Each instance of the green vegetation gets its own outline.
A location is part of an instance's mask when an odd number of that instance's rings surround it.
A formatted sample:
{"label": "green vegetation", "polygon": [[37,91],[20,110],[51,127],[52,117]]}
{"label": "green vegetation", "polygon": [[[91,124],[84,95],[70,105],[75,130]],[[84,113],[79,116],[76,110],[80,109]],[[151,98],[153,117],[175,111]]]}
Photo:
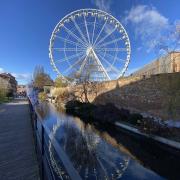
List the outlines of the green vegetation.
{"label": "green vegetation", "polygon": [[38,95],[39,100],[42,101],[46,101],[47,97],[47,94],[44,92],[40,92]]}
{"label": "green vegetation", "polygon": [[163,96],[165,97],[162,102],[162,105],[164,109],[164,115],[168,117],[170,119],[179,119],[180,117],[180,97],[180,73],[174,73],[170,74],[163,74],[158,76],[154,76],[155,79],[156,77],[156,85],[161,91]]}
{"label": "green vegetation", "polygon": [[10,98],[10,95],[9,97],[10,94],[9,95],[8,90],[4,88],[0,87],[0,103],[7,102],[9,102]]}
{"label": "green vegetation", "polygon": [[43,87],[47,85],[53,85],[53,81],[47,73],[45,73],[44,68],[41,66],[37,66],[34,71],[33,78],[34,81],[33,86],[41,91],[43,91]]}

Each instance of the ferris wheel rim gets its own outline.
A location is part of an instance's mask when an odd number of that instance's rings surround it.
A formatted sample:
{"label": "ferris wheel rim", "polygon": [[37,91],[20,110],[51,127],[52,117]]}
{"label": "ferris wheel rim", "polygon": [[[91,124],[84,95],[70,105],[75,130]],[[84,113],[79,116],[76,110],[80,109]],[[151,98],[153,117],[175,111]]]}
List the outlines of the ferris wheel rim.
{"label": "ferris wheel rim", "polygon": [[[118,23],[123,32],[124,35],[125,33],[125,37],[128,43],[128,51],[124,66],[123,68],[117,77],[118,80],[121,76],[123,76],[126,71],[128,67],[129,61],[130,63],[131,47],[129,37],[124,27],[119,20],[109,13],[106,12],[102,10],[98,9],[84,8],[86,9],[80,9],[73,11],[70,13],[69,13],[60,20],[55,27],[51,35],[49,47],[49,55],[51,64],[53,67],[54,71],[56,71],[58,75],[67,81],[69,81],[59,70],[56,65],[53,58],[52,51],[52,42],[55,35],[56,35],[57,29],[60,25],[65,20],[71,16],[77,13],[82,12],[91,12],[102,13],[113,19],[117,23]],[[117,29],[115,28],[114,28],[113,31]]]}

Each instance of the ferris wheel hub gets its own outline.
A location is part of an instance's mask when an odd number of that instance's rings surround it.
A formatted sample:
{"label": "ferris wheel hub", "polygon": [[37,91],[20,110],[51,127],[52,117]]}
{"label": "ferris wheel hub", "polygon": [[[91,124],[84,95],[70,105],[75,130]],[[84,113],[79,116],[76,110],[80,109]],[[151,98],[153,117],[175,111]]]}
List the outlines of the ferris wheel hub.
{"label": "ferris wheel hub", "polygon": [[93,47],[92,46],[88,46],[86,50],[86,54],[87,56],[92,53],[93,49]]}

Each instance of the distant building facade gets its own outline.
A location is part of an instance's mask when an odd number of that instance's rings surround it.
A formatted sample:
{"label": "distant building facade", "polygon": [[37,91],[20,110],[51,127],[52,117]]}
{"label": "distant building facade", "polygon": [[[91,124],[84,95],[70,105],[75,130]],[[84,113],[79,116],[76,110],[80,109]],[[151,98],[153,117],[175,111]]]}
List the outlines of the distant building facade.
{"label": "distant building facade", "polygon": [[154,61],[153,61],[137,71],[131,74],[133,76],[147,76],[157,74],[165,73],[169,73],[180,72],[180,52],[171,52],[171,53]]}
{"label": "distant building facade", "polygon": [[17,88],[17,95],[20,96],[26,96],[26,86],[24,85],[18,85]]}
{"label": "distant building facade", "polygon": [[0,76],[0,87],[5,89],[9,92],[7,93],[11,93],[12,95],[16,95],[17,89],[17,82],[14,76],[13,76],[9,73],[1,73]]}

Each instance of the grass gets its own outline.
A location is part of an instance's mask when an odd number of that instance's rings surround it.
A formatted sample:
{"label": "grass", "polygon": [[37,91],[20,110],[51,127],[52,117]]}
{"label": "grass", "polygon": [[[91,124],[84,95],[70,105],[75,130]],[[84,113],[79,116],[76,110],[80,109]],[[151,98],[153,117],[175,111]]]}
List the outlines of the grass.
{"label": "grass", "polygon": [[0,104],[5,103],[6,103],[10,102],[13,98],[12,97],[8,98],[9,97],[2,97],[4,98],[0,97]]}

